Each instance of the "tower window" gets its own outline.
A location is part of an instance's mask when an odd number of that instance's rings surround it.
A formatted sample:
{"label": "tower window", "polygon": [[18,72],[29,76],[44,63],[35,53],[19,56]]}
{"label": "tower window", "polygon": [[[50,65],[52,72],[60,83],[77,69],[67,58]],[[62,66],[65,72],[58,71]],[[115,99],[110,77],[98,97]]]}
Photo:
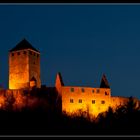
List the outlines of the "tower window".
{"label": "tower window", "polygon": [[107,91],[106,93],[105,91],[105,95],[108,95]]}
{"label": "tower window", "polygon": [[101,91],[98,89],[97,88],[96,93],[99,93]]}
{"label": "tower window", "polygon": [[32,54],[32,52],[30,51],[31,56]]}
{"label": "tower window", "polygon": [[73,103],[74,102],[73,99],[70,99],[70,103]]}
{"label": "tower window", "polygon": [[12,56],[14,56],[14,53],[12,53]]}
{"label": "tower window", "polygon": [[103,100],[102,99],[101,104],[105,104],[105,101]]}
{"label": "tower window", "polygon": [[79,99],[79,103],[82,103],[82,99]]}
{"label": "tower window", "polygon": [[34,55],[35,57],[35,52]]}
{"label": "tower window", "polygon": [[20,52],[16,53],[19,55],[20,55]]}
{"label": "tower window", "polygon": [[94,93],[94,89],[93,88],[92,93]]}
{"label": "tower window", "polygon": [[24,51],[23,54],[26,54],[26,51]]}
{"label": "tower window", "polygon": [[37,59],[39,56],[39,54],[37,54]]}
{"label": "tower window", "polygon": [[84,92],[85,92],[84,88],[82,88],[81,91]]}
{"label": "tower window", "polygon": [[71,92],[74,92],[74,88],[71,88]]}
{"label": "tower window", "polygon": [[92,100],[92,104],[95,104],[95,100]]}

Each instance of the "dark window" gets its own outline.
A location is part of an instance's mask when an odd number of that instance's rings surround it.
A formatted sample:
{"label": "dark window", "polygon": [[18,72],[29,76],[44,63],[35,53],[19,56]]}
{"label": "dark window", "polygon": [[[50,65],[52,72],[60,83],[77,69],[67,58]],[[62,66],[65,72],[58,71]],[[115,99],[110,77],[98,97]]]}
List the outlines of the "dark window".
{"label": "dark window", "polygon": [[105,91],[105,95],[108,95],[107,91],[106,93]]}
{"label": "dark window", "polygon": [[12,56],[14,56],[14,53],[12,53]]}
{"label": "dark window", "polygon": [[81,91],[84,92],[85,92],[84,88],[82,88]]}
{"label": "dark window", "polygon": [[31,56],[32,54],[32,52],[30,51]]}
{"label": "dark window", "polygon": [[101,91],[98,89],[95,91],[98,93]]}
{"label": "dark window", "polygon": [[19,55],[20,55],[20,52],[16,53]]}
{"label": "dark window", "polygon": [[94,89],[93,88],[92,93],[94,93]]}
{"label": "dark window", "polygon": [[95,100],[92,100],[92,104],[95,104]]}
{"label": "dark window", "polygon": [[34,63],[35,65],[35,62]]}
{"label": "dark window", "polygon": [[35,57],[35,52],[34,55]]}
{"label": "dark window", "polygon": [[24,51],[23,54],[26,54],[26,51]]}
{"label": "dark window", "polygon": [[79,103],[82,103],[82,99],[79,99]]}
{"label": "dark window", "polygon": [[101,104],[105,104],[105,100],[104,102],[102,99]]}
{"label": "dark window", "polygon": [[73,103],[73,99],[70,99],[70,103]]}
{"label": "dark window", "polygon": [[74,88],[71,88],[71,92],[74,92]]}
{"label": "dark window", "polygon": [[39,57],[39,54],[37,54],[37,57]]}

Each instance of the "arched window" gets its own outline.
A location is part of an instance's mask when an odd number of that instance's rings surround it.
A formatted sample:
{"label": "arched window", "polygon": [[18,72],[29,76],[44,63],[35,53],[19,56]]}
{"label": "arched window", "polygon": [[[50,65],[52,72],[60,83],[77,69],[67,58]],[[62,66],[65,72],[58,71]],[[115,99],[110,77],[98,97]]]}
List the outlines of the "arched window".
{"label": "arched window", "polygon": [[37,79],[36,81],[35,77],[32,77],[30,81],[30,87],[36,87],[37,83]]}
{"label": "arched window", "polygon": [[80,90],[83,92],[85,92],[85,89],[83,88]]}

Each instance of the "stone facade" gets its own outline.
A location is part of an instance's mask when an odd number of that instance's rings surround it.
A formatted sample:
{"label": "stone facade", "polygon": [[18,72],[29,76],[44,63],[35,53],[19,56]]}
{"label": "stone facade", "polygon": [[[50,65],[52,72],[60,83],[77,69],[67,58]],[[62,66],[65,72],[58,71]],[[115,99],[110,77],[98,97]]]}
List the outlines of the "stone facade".
{"label": "stone facade", "polygon": [[89,111],[90,114],[94,114],[95,115],[99,113],[100,112],[106,111],[110,105],[110,97],[111,99],[110,93],[110,89],[104,88],[106,89],[101,88],[97,88],[83,87],[70,87],[64,86],[66,87],[62,87],[62,110],[70,113],[75,112],[80,109],[84,111]]}

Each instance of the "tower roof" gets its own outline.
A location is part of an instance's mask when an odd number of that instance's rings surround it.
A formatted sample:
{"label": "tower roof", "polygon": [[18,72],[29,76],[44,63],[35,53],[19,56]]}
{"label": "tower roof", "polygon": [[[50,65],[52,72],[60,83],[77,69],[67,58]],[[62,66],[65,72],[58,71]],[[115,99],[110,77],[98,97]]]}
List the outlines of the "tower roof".
{"label": "tower roof", "polygon": [[23,39],[22,41],[17,44],[14,48],[10,50],[10,52],[15,51],[26,49],[31,49],[37,52],[40,52],[32,46],[26,39]]}
{"label": "tower roof", "polygon": [[101,80],[100,88],[110,88],[109,84],[105,75],[104,73]]}

